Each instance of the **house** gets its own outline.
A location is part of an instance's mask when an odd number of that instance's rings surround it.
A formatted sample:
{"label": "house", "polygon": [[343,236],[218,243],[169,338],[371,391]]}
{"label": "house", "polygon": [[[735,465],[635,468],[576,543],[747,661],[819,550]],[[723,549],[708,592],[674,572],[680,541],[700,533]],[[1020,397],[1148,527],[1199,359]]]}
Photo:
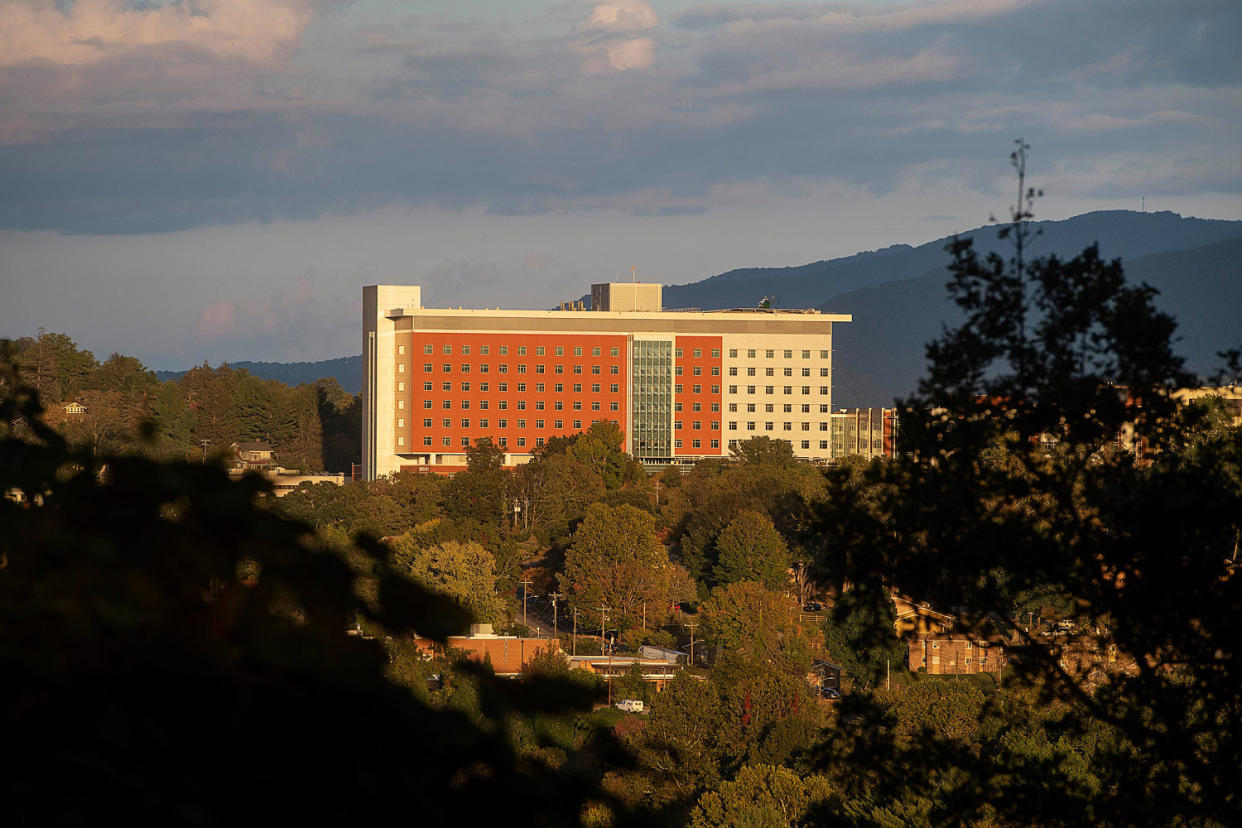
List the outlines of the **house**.
{"label": "house", "polygon": [[267,442],[233,442],[230,447],[235,454],[234,467],[249,470],[266,469],[274,463],[274,453],[272,447]]}
{"label": "house", "polygon": [[913,671],[922,670],[929,674],[944,675],[987,673],[1000,674],[1007,662],[1007,657],[1004,639],[998,636],[981,636],[951,633],[930,633],[916,636],[908,642],[908,666]]}
{"label": "house", "polygon": [[78,401],[74,401],[62,406],[63,412],[66,416],[79,416],[83,415],[87,412],[87,408]]}
{"label": "house", "polygon": [[890,593],[896,609],[897,617],[895,628],[898,637],[902,638],[933,633],[946,633],[952,630],[957,619],[954,615],[937,611],[928,602],[917,602],[912,598],[894,591]]}

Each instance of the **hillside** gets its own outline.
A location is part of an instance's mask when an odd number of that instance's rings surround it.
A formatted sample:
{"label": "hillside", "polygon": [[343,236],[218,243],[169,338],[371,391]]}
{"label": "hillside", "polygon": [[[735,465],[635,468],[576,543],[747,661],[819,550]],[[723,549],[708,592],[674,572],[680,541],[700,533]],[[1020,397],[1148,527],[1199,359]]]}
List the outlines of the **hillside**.
{"label": "hillside", "polygon": [[[351,394],[358,394],[361,389],[361,355],[311,362],[296,362],[290,363],[245,361],[230,363],[231,368],[242,369],[261,379],[278,381],[290,386],[313,382],[322,378],[335,378],[344,390]],[[158,380],[178,380],[188,371],[156,371]]]}
{"label": "hillside", "polygon": [[[847,257],[787,268],[752,268],[735,270],[687,285],[664,287],[665,307],[697,307],[705,310],[732,307],[753,307],[765,296],[776,296],[781,307],[816,307],[850,291],[919,276],[944,265],[947,259],[945,249],[948,237],[914,247],[899,245]],[[1144,213],[1128,211],[1098,211],[1059,221],[1034,222],[1042,234],[1034,246],[1035,255],[1071,256],[1098,240],[1102,256],[1130,260],[1153,253],[1196,248],[1242,234],[1242,222],[1185,218],[1171,212]],[[1006,242],[996,240],[997,226],[986,226],[961,234],[974,239],[980,252],[1007,251]]]}
{"label": "hillside", "polygon": [[[924,344],[939,334],[941,326],[958,318],[945,290],[949,272],[942,266],[916,277],[847,293],[821,305],[824,310],[854,314],[854,323],[835,326],[834,404],[838,406],[889,404],[894,397],[913,390],[924,368]],[[1130,282],[1146,282],[1160,291],[1155,303],[1178,320],[1179,351],[1188,359],[1190,370],[1206,375],[1220,366],[1215,352],[1232,347],[1242,347],[1242,328],[1237,317],[1242,306],[1242,233],[1235,238],[1189,250],[1161,252],[1126,260],[1125,271]]]}

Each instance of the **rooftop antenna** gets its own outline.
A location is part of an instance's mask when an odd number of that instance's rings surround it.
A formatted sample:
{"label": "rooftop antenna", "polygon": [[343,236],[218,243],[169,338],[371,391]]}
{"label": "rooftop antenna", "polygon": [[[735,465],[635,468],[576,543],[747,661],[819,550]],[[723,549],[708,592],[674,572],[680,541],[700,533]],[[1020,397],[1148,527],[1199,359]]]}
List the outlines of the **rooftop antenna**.
{"label": "rooftop antenna", "polygon": [[1141,211],[1145,213],[1145,195],[1144,195],[1142,196],[1141,197]]}
{"label": "rooftop antenna", "polygon": [[636,266],[631,266],[630,271],[631,271],[632,283],[636,283]]}

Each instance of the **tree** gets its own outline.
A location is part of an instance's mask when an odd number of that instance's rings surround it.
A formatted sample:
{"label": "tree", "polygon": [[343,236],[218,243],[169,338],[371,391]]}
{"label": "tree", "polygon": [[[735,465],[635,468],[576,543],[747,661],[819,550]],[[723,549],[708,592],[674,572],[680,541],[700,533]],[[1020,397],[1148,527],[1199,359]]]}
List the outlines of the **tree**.
{"label": "tree", "polygon": [[561,590],[566,593],[570,606],[584,613],[598,612],[601,606],[610,607],[612,622],[622,627],[635,625],[641,619],[644,603],[653,608],[665,606],[669,571],[668,553],[655,535],[653,518],[649,513],[627,505],[611,507],[598,503],[591,506],[574,534],[559,581]]}
{"label": "tree", "polygon": [[827,778],[819,775],[804,776],[780,765],[758,764],[744,766],[735,779],[721,784],[719,788],[702,795],[694,810],[690,824],[691,828],[719,828],[725,826],[799,826],[815,824],[812,810],[835,809],[842,798]]}
{"label": "tree", "polygon": [[[215,464],[162,463],[137,455],[96,456],[70,448],[42,419],[37,392],[18,377],[14,366],[0,362],[0,492],[0,675],[0,724],[8,751],[22,760],[0,780],[7,818],[17,823],[82,823],[132,820],[231,825],[241,811],[271,821],[383,821],[419,802],[420,821],[433,825],[496,823],[523,796],[533,797],[527,813],[542,824],[576,825],[581,801],[604,798],[588,779],[528,755],[519,756],[508,738],[505,718],[567,704],[569,684],[545,681],[518,686],[461,666],[479,700],[472,715],[433,707],[388,676],[384,636],[405,637],[412,629],[440,640],[466,618],[459,609],[394,571],[380,546],[354,549],[375,582],[374,601],[361,598],[355,573],[335,551],[320,544],[307,527],[256,505],[268,485],[253,477],[235,483]],[[356,620],[378,633],[374,638],[344,634]],[[585,710],[592,696],[579,693],[574,709]],[[422,742],[436,750],[409,750]]]}
{"label": "tree", "polygon": [[740,582],[717,587],[701,607],[702,627],[700,631],[703,638],[715,647],[744,655],[748,659],[758,662],[775,664],[792,673],[804,673],[810,663],[809,642],[796,623],[796,614],[800,608],[790,597],[768,590],[756,582]]}
{"label": "tree", "polygon": [[931,678],[914,683],[905,689],[894,710],[897,721],[896,731],[899,738],[908,742],[927,737],[958,741],[968,741],[979,726],[985,699],[983,694],[976,686],[965,681],[951,678]]}
{"label": "tree", "polygon": [[449,597],[461,604],[478,623],[498,624],[503,618],[503,605],[495,589],[495,562],[491,554],[478,543],[449,541],[427,547],[422,546],[407,534],[391,542],[394,564],[426,589]]}
{"label": "tree", "polygon": [[761,583],[770,590],[780,590],[789,582],[790,555],[783,539],[767,516],[747,509],[740,513],[722,532],[716,542],[719,557],[714,573],[715,581],[722,584],[748,580]]}
{"label": "tree", "polygon": [[[951,243],[950,292],[964,319],[928,346],[929,370],[916,395],[900,402],[900,460],[868,471],[883,503],[877,510],[831,476],[824,567],[855,583],[890,583],[942,606],[966,606],[977,614],[1009,619],[1022,646],[1011,648],[1021,674],[1070,705],[1082,728],[1103,727],[1120,749],[1101,751],[1093,764],[1102,783],[1094,793],[1066,785],[1044,796],[1043,822],[1056,809],[1060,819],[1079,820],[1089,806],[1097,822],[1227,823],[1242,807],[1234,770],[1242,765],[1242,707],[1236,630],[1242,618],[1235,554],[1242,525],[1242,434],[1235,430],[1210,436],[1192,452],[1183,451],[1177,433],[1187,427],[1173,393],[1193,381],[1172,349],[1174,321],[1156,308],[1153,288],[1126,283],[1121,263],[1103,261],[1093,245],[1072,259],[1028,259],[1033,190],[1024,190],[1025,144],[1012,157],[1019,171],[1019,202],[1004,233],[1013,243],[1013,255],[978,257],[967,239]],[[1018,597],[1049,586],[1070,595],[1078,622],[1135,667],[1132,673],[1117,671],[1094,691],[1062,667],[1057,647],[1027,638],[1011,613]],[[998,766],[972,769],[976,790],[989,790],[987,805],[1016,823],[1031,819],[1012,804],[1034,795],[1023,774]]]}
{"label": "tree", "polygon": [[744,463],[757,466],[765,466],[788,467],[795,465],[797,461],[791,443],[785,440],[777,440],[764,436],[758,436],[739,442],[733,449],[734,454]]}
{"label": "tree", "polygon": [[858,584],[842,593],[823,624],[826,654],[861,685],[878,686],[892,668],[903,669],[906,661],[905,649],[896,634],[896,608],[889,592],[882,585]]}

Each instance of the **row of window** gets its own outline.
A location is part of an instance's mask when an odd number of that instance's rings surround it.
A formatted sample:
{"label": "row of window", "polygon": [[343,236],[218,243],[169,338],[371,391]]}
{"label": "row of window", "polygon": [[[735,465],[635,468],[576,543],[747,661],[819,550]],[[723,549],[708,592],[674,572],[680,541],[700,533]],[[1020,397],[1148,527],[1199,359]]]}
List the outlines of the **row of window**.
{"label": "row of window", "polygon": [[[776,430],[776,424],[772,421],[765,421],[762,425],[764,431],[772,431]],[[783,422],[780,430],[787,431],[793,431],[796,424],[792,422]],[[753,431],[757,430],[757,422],[748,420],[745,424],[745,430],[749,431]],[[728,429],[732,431],[740,430],[738,421],[729,421],[728,425]],[[810,431],[812,423],[806,422],[801,422],[799,431]],[[825,422],[819,422],[819,431],[829,431],[829,424]]]}
{"label": "row of window", "polygon": [[[691,430],[702,430],[702,421],[696,421],[691,421]],[[717,431],[720,429],[720,421],[710,421],[710,430]],[[674,430],[683,430],[683,421],[675,420],[674,423]]]}
{"label": "row of window", "polygon": [[[457,352],[463,355],[472,355],[471,345],[460,345]],[[491,351],[490,346],[481,344],[478,348],[478,355],[490,355]],[[444,355],[451,355],[455,352],[453,345],[443,345],[440,352]],[[435,351],[435,347],[431,344],[424,344],[422,352],[426,355],[432,355]],[[509,355],[509,346],[501,345],[496,347],[498,355]],[[516,349],[516,354],[522,356],[527,355],[529,346],[519,345]],[[584,348],[580,346],[574,346],[572,350],[572,356],[584,356]],[[591,348],[591,356],[598,357],[602,356],[602,347],[596,346]],[[565,348],[562,346],[554,346],[554,356],[565,356]],[[535,355],[542,356],[546,355],[546,346],[535,346]],[[620,357],[620,347],[611,347],[609,357]],[[406,354],[405,345],[398,345],[398,355]]]}
{"label": "row of window", "polygon": [[[691,439],[691,448],[702,448],[702,440],[698,438]],[[720,445],[720,439],[710,439],[710,447],[714,449],[719,449]],[[683,448],[683,440],[679,439],[674,439],[674,447],[678,449]]]}
{"label": "row of window", "polygon": [[[799,369],[801,377],[812,377],[812,368],[804,367]],[[784,377],[793,377],[795,368],[785,366],[782,370]],[[776,367],[766,367],[764,370],[764,375],[770,377],[776,376]],[[757,367],[746,367],[746,376],[757,376]],[[829,369],[822,366],[819,370],[819,376],[824,377],[829,377]],[[729,376],[739,376],[739,371],[738,367],[734,366],[729,368]]]}
{"label": "row of window", "polygon": [[[471,373],[472,363],[459,363],[457,369],[459,373]],[[485,374],[490,373],[490,363],[479,363],[478,368],[478,373]],[[497,373],[504,374],[509,373],[509,364],[501,363],[496,365]],[[519,374],[527,374],[527,364],[521,363],[515,365],[515,372]],[[546,366],[541,363],[534,365],[534,374],[546,374]],[[571,373],[582,376],[584,366],[580,364],[573,364]],[[565,374],[563,364],[554,364],[552,374]],[[434,373],[434,365],[431,363],[423,363],[423,373]],[[452,373],[454,366],[450,363],[442,363],[442,373]],[[596,364],[591,366],[591,375],[602,375],[602,367]],[[609,371],[610,375],[618,375],[620,371],[618,365],[611,365]],[[397,363],[397,373],[405,373],[405,365],[402,361]]]}
{"label": "row of window", "polygon": [[[509,437],[502,435],[498,435],[493,438],[499,447],[508,449]],[[459,441],[460,448],[467,449],[472,445],[473,439],[468,436],[460,436]],[[441,447],[449,448],[453,446],[453,438],[449,436],[442,436],[440,442]],[[518,436],[514,438],[515,446],[522,448],[527,446],[527,436]],[[425,434],[422,439],[422,447],[432,447],[434,443],[433,437]],[[398,436],[397,441],[398,448],[404,448],[406,444],[404,436]],[[545,437],[536,437],[534,445],[542,447],[545,443]],[[581,430],[581,421],[574,420],[575,428]],[[519,428],[524,427],[525,420],[518,420]],[[480,421],[480,428],[486,428],[486,421]],[[613,420],[613,425],[619,425],[618,421]],[[592,424],[602,421],[593,419]],[[501,420],[502,425],[507,421]],[[535,421],[539,424],[543,421]],[[493,437],[489,435],[479,435]],[[501,425],[502,428],[507,426]]]}
{"label": "row of window", "polygon": [[[691,405],[692,411],[699,412],[703,410],[703,404],[700,402],[693,402]],[[710,410],[713,412],[720,412],[720,402],[710,402]],[[683,402],[676,402],[674,405],[674,410],[680,413],[683,409]]]}
{"label": "row of window", "polygon": [[[485,381],[478,383],[477,392],[482,393],[489,393],[491,388],[490,383]],[[496,391],[506,394],[509,390],[509,384],[506,380],[496,384]],[[525,393],[527,389],[527,382],[518,382],[513,384],[517,393]],[[534,389],[536,393],[545,393],[546,386],[544,382],[534,383]],[[434,383],[430,381],[423,381],[423,392],[430,392],[434,390]],[[582,393],[584,384],[578,383],[572,383],[572,393]],[[552,385],[555,393],[564,393],[565,385],[559,382]],[[464,392],[471,392],[471,382],[460,382],[460,390]],[[591,383],[591,393],[597,394],[601,393],[601,383]],[[452,382],[442,382],[441,391],[449,392],[453,390]],[[609,387],[610,393],[615,394],[620,392],[619,383],[611,383]],[[398,394],[406,390],[405,381],[398,381],[397,386]]]}
{"label": "row of window", "polygon": [[[501,418],[496,421],[496,427],[504,429],[509,427],[509,419]],[[441,421],[442,428],[449,429],[453,428],[453,419],[445,417]],[[490,419],[482,418],[477,421],[479,428],[486,429],[490,427]],[[460,428],[471,428],[471,419],[463,417],[460,421]],[[526,419],[518,419],[514,421],[517,429],[525,429],[527,425]],[[565,420],[555,418],[553,428],[563,430]],[[583,421],[579,419],[572,419],[572,429],[581,430]],[[432,418],[423,418],[423,428],[430,428],[434,427]],[[544,429],[546,421],[542,419],[535,419],[535,429]],[[404,428],[404,418],[398,418],[398,428]]]}
{"label": "row of window", "polygon": [[[719,359],[721,355],[721,350],[718,348],[712,348],[709,355],[713,358]],[[703,349],[699,348],[692,348],[692,356],[695,358],[702,358]],[[683,348],[675,348],[675,358],[683,358]]]}
{"label": "row of window", "polygon": [[[764,358],[768,359],[772,359],[776,358],[777,349],[764,349]],[[783,359],[794,359],[795,350],[791,349],[782,349]],[[749,359],[757,359],[758,349],[746,349],[746,357]],[[804,349],[800,351],[801,359],[812,359],[812,350]],[[739,349],[734,348],[729,350],[729,356],[732,360],[738,358],[739,353]],[[820,359],[828,359],[830,355],[830,350],[818,350]]]}
{"label": "row of window", "polygon": [[[702,376],[702,366],[692,366],[692,376]],[[713,376],[720,376],[720,366],[716,365],[712,365],[710,373]],[[675,374],[678,376],[683,376],[683,366],[677,365],[674,370]],[[730,369],[732,374],[736,376],[736,369]]]}
{"label": "row of window", "polygon": [[[514,409],[519,410],[527,410],[527,400],[521,399],[514,401]],[[477,405],[477,410],[489,410],[491,400],[478,400]],[[461,410],[470,410],[472,405],[471,400],[460,400],[457,407]],[[508,410],[510,403],[506,400],[497,400],[496,405],[497,410]],[[440,407],[445,410],[453,410],[453,400],[443,399]],[[535,410],[545,410],[546,404],[544,400],[535,400],[533,406]],[[575,411],[583,410],[583,401],[577,400],[572,402],[571,408]],[[565,410],[564,401],[553,401],[553,409],[558,411]],[[595,400],[590,403],[591,411],[601,411],[601,401]],[[424,399],[422,407],[426,410],[434,408],[434,402],[430,399]],[[609,401],[609,411],[619,411],[619,401]],[[397,411],[404,411],[404,400],[398,400]],[[399,417],[397,422],[401,423],[403,419]]]}
{"label": "row of window", "polygon": [[[776,393],[774,385],[763,386],[763,393],[769,395]],[[812,392],[812,386],[800,386],[801,395],[810,395]],[[782,386],[782,393],[786,395],[790,395],[794,393],[794,386]],[[753,385],[747,385],[745,393],[753,395],[757,393],[757,386]],[[829,386],[819,386],[818,393],[821,395],[829,395]],[[730,384],[728,394],[738,394],[739,386]]]}
{"label": "row of window", "polygon": [[[811,440],[800,440],[800,447],[805,450],[809,450],[811,447]],[[824,440],[820,440],[818,443],[818,450],[828,450],[828,441]],[[736,449],[741,441],[737,439],[731,439],[728,446],[732,449]]]}
{"label": "row of window", "polygon": [[[755,413],[757,409],[757,403],[745,403],[745,409],[747,413]],[[790,403],[784,403],[781,410],[785,413],[793,413],[795,407]],[[800,406],[801,413],[811,413],[812,409],[812,404],[803,403]],[[763,404],[765,413],[774,413],[776,406],[772,403]],[[739,411],[739,403],[729,403],[728,407],[729,413],[735,413]],[[820,413],[826,414],[829,413],[829,404],[819,404],[818,408]]]}

